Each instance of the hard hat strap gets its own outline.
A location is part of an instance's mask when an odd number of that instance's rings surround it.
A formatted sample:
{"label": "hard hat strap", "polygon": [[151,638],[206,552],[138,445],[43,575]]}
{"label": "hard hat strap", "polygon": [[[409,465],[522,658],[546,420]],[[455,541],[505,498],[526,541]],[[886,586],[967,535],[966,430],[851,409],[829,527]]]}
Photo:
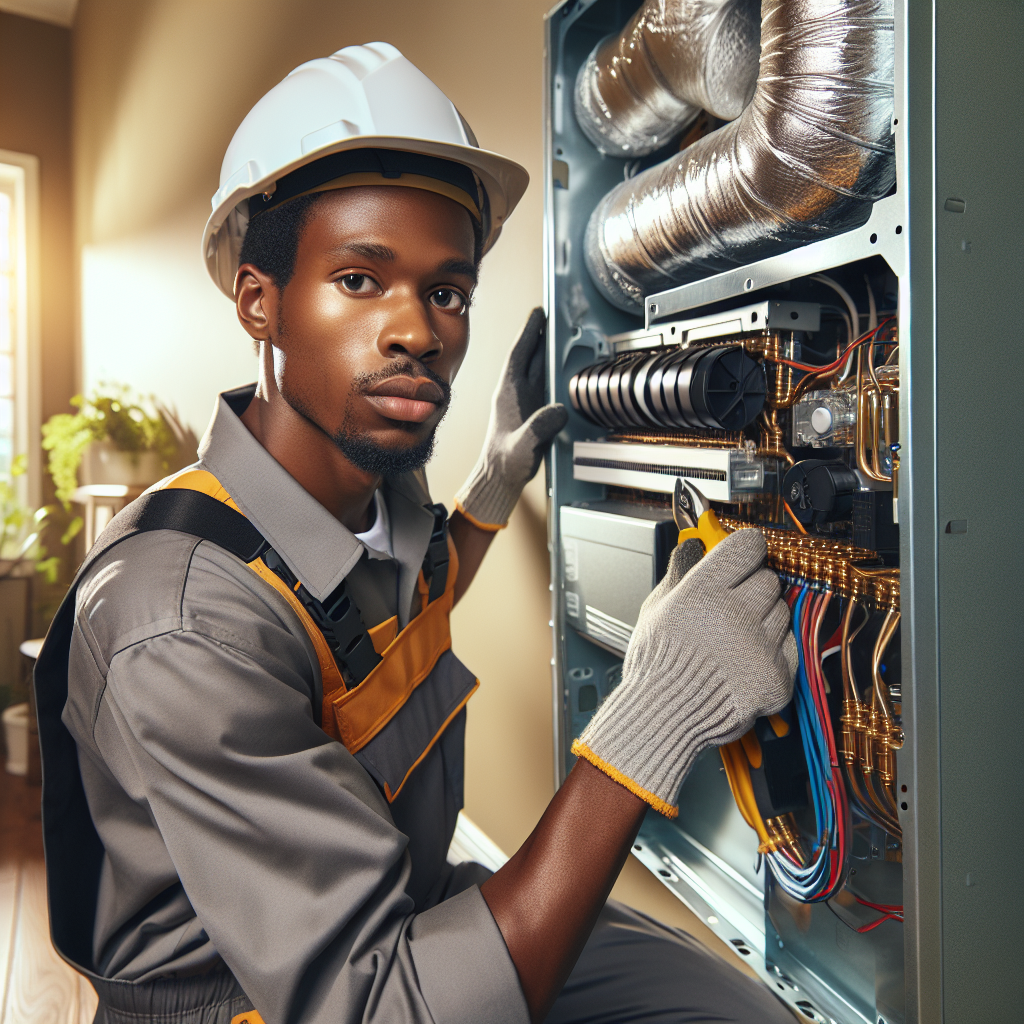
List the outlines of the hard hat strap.
{"label": "hard hat strap", "polygon": [[450,198],[467,208],[477,221],[481,221],[486,198],[475,174],[467,167],[448,160],[396,150],[358,149],[333,154],[297,169],[278,181],[274,190],[250,197],[248,201],[250,218],[298,197],[322,191],[365,185],[392,185],[424,189]]}

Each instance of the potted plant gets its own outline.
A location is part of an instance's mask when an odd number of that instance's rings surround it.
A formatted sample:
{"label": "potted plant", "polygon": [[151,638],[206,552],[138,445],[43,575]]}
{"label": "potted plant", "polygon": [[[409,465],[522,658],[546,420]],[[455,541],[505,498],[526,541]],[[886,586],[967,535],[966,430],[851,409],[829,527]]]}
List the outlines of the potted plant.
{"label": "potted plant", "polygon": [[43,426],[43,448],[49,452],[48,466],[55,485],[57,498],[67,506],[79,485],[118,484],[142,489],[159,480],[176,460],[184,433],[174,416],[157,404],[155,399],[136,396],[125,385],[101,385],[101,389],[87,398],[80,395],[70,399],[75,412],[56,414]]}
{"label": "potted plant", "polygon": [[[33,511],[21,503],[14,480],[25,473],[26,457],[22,454],[13,460],[10,476],[0,478],[0,709],[16,708],[4,717],[5,746],[12,756],[11,739],[16,732],[14,746],[20,750],[26,740],[22,733],[29,728],[27,676],[19,649],[22,642],[31,636],[32,578],[39,573],[48,584],[56,584],[60,558],[49,554],[42,540],[44,529],[54,527],[61,511],[58,506],[45,506]],[[68,544],[82,527],[81,519],[73,519],[61,538],[62,543]]]}

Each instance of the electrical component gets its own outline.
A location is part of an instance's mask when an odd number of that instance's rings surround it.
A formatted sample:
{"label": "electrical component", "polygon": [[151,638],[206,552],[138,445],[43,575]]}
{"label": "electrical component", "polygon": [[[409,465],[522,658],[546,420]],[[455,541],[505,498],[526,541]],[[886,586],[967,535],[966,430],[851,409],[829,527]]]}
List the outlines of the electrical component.
{"label": "electrical component", "polygon": [[613,502],[601,502],[582,507],[563,506],[560,512],[560,534],[563,563],[563,594],[566,622],[589,640],[620,655],[625,652],[644,600],[666,571],[668,560],[677,540],[678,531],[669,511],[642,509]]}
{"label": "electrical component", "polygon": [[790,511],[799,522],[806,526],[817,526],[849,517],[852,511],[854,495],[859,486],[858,475],[842,461],[802,460],[790,468],[785,474],[782,492]]}
{"label": "electrical component", "polygon": [[775,488],[777,475],[775,460],[758,456],[752,448],[710,448],[668,445],[601,441],[597,442],[576,442],[573,447],[573,479],[626,488],[637,488],[661,494],[672,494],[677,477],[692,481],[709,500],[723,502],[745,502]]}
{"label": "electrical component", "polygon": [[856,393],[854,387],[811,391],[797,401],[793,407],[792,430],[792,442],[795,447],[845,447],[853,445],[856,422]]}
{"label": "electrical component", "polygon": [[764,406],[766,383],[763,366],[738,345],[691,349],[676,349],[625,355],[608,362],[594,364],[573,376],[569,383],[569,396],[574,409],[594,422],[609,427],[656,427],[697,430],[739,430],[754,421]]}

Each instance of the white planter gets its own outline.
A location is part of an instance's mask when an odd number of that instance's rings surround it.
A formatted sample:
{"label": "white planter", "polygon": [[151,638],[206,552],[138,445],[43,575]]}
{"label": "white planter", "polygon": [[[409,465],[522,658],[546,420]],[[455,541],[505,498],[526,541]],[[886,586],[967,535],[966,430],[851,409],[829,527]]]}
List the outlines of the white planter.
{"label": "white planter", "polygon": [[2,718],[7,755],[6,764],[6,771],[14,775],[23,776],[27,774],[28,768],[29,706],[27,702],[10,706],[3,711]]}
{"label": "white planter", "polygon": [[134,488],[146,488],[161,479],[164,474],[158,454],[152,451],[132,453],[119,450],[109,441],[91,443],[85,450],[79,472],[79,481],[82,486],[99,485],[122,485]]}

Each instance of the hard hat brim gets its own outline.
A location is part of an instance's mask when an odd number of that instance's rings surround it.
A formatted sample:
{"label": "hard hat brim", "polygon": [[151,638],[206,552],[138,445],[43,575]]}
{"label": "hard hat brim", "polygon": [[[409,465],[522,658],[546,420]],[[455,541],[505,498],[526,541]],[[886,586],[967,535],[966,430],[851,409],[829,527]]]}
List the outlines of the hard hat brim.
{"label": "hard hat brim", "polygon": [[232,216],[249,197],[271,190],[278,180],[293,171],[332,154],[357,149],[391,149],[442,158],[468,167],[477,174],[487,194],[490,214],[483,241],[483,252],[487,252],[496,241],[504,224],[526,191],[530,174],[519,164],[496,153],[471,146],[408,137],[367,135],[350,137],[314,150],[267,175],[236,185],[227,195],[221,196],[207,222],[202,241],[203,260],[213,281],[224,294],[233,299],[233,288],[248,214]]}

